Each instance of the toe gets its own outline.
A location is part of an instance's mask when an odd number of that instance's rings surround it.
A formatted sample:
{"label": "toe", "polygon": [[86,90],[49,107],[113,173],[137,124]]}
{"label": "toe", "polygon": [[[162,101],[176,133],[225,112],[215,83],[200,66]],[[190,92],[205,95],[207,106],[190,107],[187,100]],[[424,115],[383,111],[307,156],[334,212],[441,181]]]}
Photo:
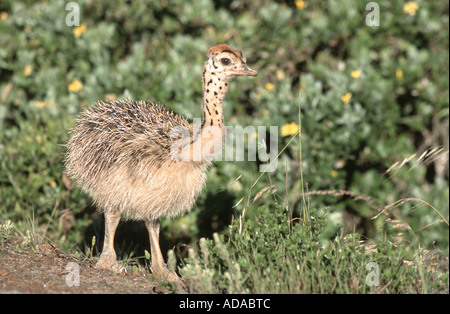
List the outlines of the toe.
{"label": "toe", "polygon": [[122,273],[126,272],[126,269],[119,263],[114,259],[102,256],[101,256],[95,266],[96,268],[107,269],[111,270],[118,273]]}

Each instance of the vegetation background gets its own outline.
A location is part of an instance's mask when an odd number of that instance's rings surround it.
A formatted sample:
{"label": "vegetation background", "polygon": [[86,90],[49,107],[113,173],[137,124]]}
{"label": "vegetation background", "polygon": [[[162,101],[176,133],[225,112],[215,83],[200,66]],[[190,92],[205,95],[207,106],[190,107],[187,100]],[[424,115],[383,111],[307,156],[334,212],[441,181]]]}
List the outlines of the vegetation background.
{"label": "vegetation background", "polygon": [[[224,109],[227,125],[279,126],[279,157],[277,171],[263,175],[257,171],[260,162],[215,162],[208,173],[208,183],[192,211],[183,217],[163,221],[162,238],[165,251],[175,248],[179,273],[188,281],[192,292],[448,292],[449,204],[449,3],[445,1],[379,1],[379,27],[366,25],[366,1],[345,0],[333,1],[218,0],[108,1],[79,0],[80,26],[66,26],[66,1],[19,1],[1,0],[0,7],[0,223],[4,231],[9,220],[13,223],[15,234],[33,241],[52,241],[68,252],[100,250],[91,238],[101,239],[102,221],[86,196],[63,176],[64,143],[78,113],[99,99],[145,99],[163,103],[188,118],[201,117],[201,71],[208,47],[218,43],[227,43],[243,52],[251,66],[260,72],[253,80],[236,79],[229,90]],[[121,229],[126,235],[117,245],[123,259],[145,255],[144,228],[138,224],[122,224]],[[382,273],[381,285],[369,286],[364,279],[368,272],[365,267],[369,261],[377,261]]]}

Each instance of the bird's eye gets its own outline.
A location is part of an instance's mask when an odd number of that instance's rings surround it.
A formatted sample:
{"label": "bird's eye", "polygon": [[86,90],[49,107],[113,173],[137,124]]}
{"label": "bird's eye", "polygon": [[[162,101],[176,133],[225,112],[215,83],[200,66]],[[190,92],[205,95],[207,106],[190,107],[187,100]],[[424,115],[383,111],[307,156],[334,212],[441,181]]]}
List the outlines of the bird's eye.
{"label": "bird's eye", "polygon": [[230,59],[226,58],[222,58],[221,60],[220,58],[220,63],[221,61],[222,65],[226,66],[230,65],[231,61]]}

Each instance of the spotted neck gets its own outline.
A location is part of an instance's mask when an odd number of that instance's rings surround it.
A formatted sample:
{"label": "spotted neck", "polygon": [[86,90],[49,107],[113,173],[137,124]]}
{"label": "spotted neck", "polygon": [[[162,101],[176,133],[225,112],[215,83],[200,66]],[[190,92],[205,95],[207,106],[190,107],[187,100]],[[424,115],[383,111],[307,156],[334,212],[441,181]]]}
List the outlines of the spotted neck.
{"label": "spotted neck", "polygon": [[209,72],[205,67],[203,71],[203,81],[202,85],[203,93],[203,114],[204,112],[203,127],[210,126],[215,126],[220,128],[224,128],[223,111],[223,101],[227,91],[228,86],[228,82],[221,78],[217,76],[215,72]]}
{"label": "spotted neck", "polygon": [[228,80],[220,77],[215,72],[208,69],[208,65],[206,63],[203,72],[203,80],[202,84],[203,94],[203,122],[201,131],[202,135],[202,144],[201,142],[203,156],[202,161],[205,157],[205,153],[213,158],[221,154],[223,144],[225,137],[225,127],[223,113],[223,101],[228,88]]}

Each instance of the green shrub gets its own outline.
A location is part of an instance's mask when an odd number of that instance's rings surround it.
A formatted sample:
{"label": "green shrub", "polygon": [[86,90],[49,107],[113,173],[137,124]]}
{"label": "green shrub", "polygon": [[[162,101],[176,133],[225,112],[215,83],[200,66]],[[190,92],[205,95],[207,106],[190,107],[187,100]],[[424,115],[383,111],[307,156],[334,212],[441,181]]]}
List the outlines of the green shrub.
{"label": "green shrub", "polygon": [[[439,264],[439,254],[427,252],[418,247],[407,245],[399,246],[386,239],[372,243],[362,242],[357,234],[345,235],[339,234],[332,242],[321,237],[327,222],[326,210],[321,215],[312,209],[310,219],[305,222],[290,218],[288,213],[283,207],[271,208],[259,207],[247,212],[248,219],[241,217],[235,219],[228,233],[219,235],[215,233],[212,241],[201,237],[198,248],[189,250],[189,256],[179,270],[191,292],[196,293],[379,293],[422,293],[434,285],[435,292],[448,290],[448,284],[445,280],[445,267],[438,272],[428,272]],[[373,273],[372,265],[376,265],[378,274]],[[421,278],[421,284],[413,284]]]}
{"label": "green shrub", "polygon": [[[180,242],[193,242],[217,232],[227,246],[237,230],[228,228],[233,214],[240,216],[258,193],[269,187],[253,204],[259,220],[281,219],[279,204],[284,204],[293,217],[303,217],[304,196],[310,208],[328,208],[328,223],[321,236],[325,239],[344,238],[344,234],[360,233],[372,240],[385,233],[388,240],[399,233],[385,219],[404,221],[414,231],[403,236],[429,250],[436,248],[448,254],[449,228],[437,212],[448,221],[449,211],[448,142],[449,97],[448,50],[448,3],[435,1],[418,1],[414,14],[405,12],[403,1],[380,1],[380,27],[370,27],[365,24],[365,2],[345,0],[335,1],[194,1],[76,1],[81,7],[81,28],[65,25],[65,1],[4,1],[0,2],[0,219],[11,220],[24,235],[30,227],[30,217],[46,237],[68,249],[83,245],[86,230],[92,223],[92,208],[86,196],[63,178],[64,145],[76,114],[99,99],[146,99],[163,103],[188,118],[201,117],[201,71],[208,47],[223,41],[243,51],[250,65],[260,72],[254,80],[235,79],[223,107],[227,125],[279,126],[279,157],[277,172],[260,176],[257,162],[215,162],[208,173],[208,183],[191,213],[174,220],[162,220],[162,237],[168,248]],[[242,286],[231,288],[226,281],[205,289],[217,291],[251,291],[259,279],[241,275]],[[301,88],[302,166],[299,161],[299,137],[281,133],[283,125],[299,126],[298,95]],[[279,291],[346,291],[340,283],[334,288],[319,286],[321,273],[309,288],[288,285]],[[400,199],[419,198],[435,208],[416,202],[403,202],[372,221],[380,211]],[[247,219],[240,235],[258,230],[256,220]],[[297,259],[307,253],[303,252],[297,256],[288,256],[287,269],[295,271]],[[239,237],[239,244],[229,252],[232,261],[234,252],[247,241]],[[300,228],[294,237],[307,236],[306,231],[293,223],[292,228]],[[363,271],[349,268],[350,277]],[[310,266],[300,263],[300,269],[313,270]],[[374,291],[359,285],[357,291]],[[205,239],[204,245],[213,246],[213,241]],[[249,266],[238,263],[241,272]],[[292,230],[284,230],[285,241]]]}

